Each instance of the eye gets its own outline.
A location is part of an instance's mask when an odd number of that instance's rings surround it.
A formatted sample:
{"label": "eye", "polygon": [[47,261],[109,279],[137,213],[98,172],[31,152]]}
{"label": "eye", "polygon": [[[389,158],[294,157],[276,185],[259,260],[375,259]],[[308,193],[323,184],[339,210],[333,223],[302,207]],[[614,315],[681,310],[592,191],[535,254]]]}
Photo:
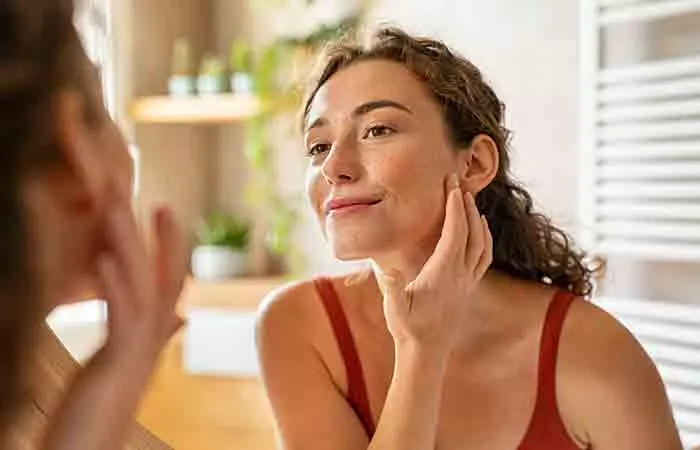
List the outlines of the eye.
{"label": "eye", "polygon": [[369,138],[373,138],[386,136],[396,131],[388,126],[380,125],[372,126],[366,130],[363,137],[364,139]]}
{"label": "eye", "polygon": [[307,156],[311,157],[314,156],[324,153],[330,150],[331,145],[326,143],[320,143],[312,145],[307,152]]}

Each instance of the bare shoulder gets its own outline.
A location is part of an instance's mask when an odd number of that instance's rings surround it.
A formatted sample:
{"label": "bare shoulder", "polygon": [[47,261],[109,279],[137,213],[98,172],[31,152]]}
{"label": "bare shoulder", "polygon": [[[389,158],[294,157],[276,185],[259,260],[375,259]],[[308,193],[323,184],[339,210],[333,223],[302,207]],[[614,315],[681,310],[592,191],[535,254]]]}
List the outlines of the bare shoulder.
{"label": "bare shoulder", "polygon": [[566,368],[569,364],[579,376],[585,376],[589,382],[599,381],[604,386],[609,386],[619,377],[632,370],[639,374],[646,374],[660,383],[660,379],[653,363],[634,336],[619,322],[608,313],[593,303],[578,299],[572,305],[563,328],[560,352],[560,364]]}
{"label": "bare shoulder", "polygon": [[294,337],[312,340],[312,336],[310,333],[318,319],[318,299],[314,281],[309,279],[292,282],[282,286],[270,292],[263,300],[258,310],[256,332],[259,345],[264,341],[277,341]]}
{"label": "bare shoulder", "polygon": [[563,328],[559,352],[557,393],[562,414],[576,437],[583,437],[596,448],[607,448],[607,443],[623,437],[641,446],[631,448],[677,448],[678,438],[669,403],[662,380],[653,362],[633,335],[611,315],[592,303],[581,300],[573,303]]}
{"label": "bare shoulder", "polygon": [[[272,291],[264,298],[258,311],[258,334],[268,329],[274,329],[278,335],[283,334],[288,335],[292,333],[305,335],[310,341],[326,340],[328,328],[326,315],[313,278],[290,283]],[[331,281],[337,292],[341,293],[341,289],[345,284],[345,280],[353,275],[348,275],[332,278],[325,278]],[[339,300],[344,300],[341,294]]]}
{"label": "bare shoulder", "polygon": [[297,318],[303,315],[305,308],[308,308],[308,304],[315,295],[315,289],[313,280],[301,280],[292,282],[275,289],[267,294],[261,303],[258,312],[261,321],[274,320],[278,316],[291,316]]}
{"label": "bare shoulder", "polygon": [[263,302],[259,312],[257,328],[257,346],[262,378],[273,411],[280,440],[287,449],[309,449],[328,448],[329,442],[334,442],[333,449],[367,448],[367,439],[354,411],[349,406],[343,394],[343,380],[334,375],[342,372],[343,363],[332,335],[330,325],[313,279],[289,284],[270,293]]}

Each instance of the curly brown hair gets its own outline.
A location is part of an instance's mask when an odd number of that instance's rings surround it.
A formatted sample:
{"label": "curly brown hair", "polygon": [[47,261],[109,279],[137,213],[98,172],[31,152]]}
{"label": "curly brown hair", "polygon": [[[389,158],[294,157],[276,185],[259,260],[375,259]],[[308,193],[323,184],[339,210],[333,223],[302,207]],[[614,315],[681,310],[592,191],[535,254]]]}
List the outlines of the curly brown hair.
{"label": "curly brown hair", "polygon": [[0,146],[0,271],[0,437],[23,393],[23,370],[33,353],[34,339],[38,334],[44,307],[32,256],[36,255],[29,232],[23,199],[23,186],[27,179],[42,170],[61,161],[60,153],[54,143],[53,122],[53,103],[58,90],[70,86],[84,93],[88,93],[86,61],[73,20],[73,0],[4,0],[0,4]]}
{"label": "curly brown hair", "polygon": [[327,46],[320,61],[319,73],[313,80],[304,104],[303,117],[305,121],[314,97],[319,89],[336,73],[354,63],[374,59],[388,60],[400,63],[425,83],[439,105],[455,148],[468,148],[477,135],[487,135],[496,143],[499,156],[499,168],[493,181],[476,196],[478,210],[487,218],[493,237],[493,268],[518,278],[549,284],[587,298],[592,294],[594,269],[585,263],[585,254],[576,248],[571,238],[547,217],[535,210],[532,197],[515,179],[510,171],[509,139],[511,133],[504,125],[504,105],[473,63],[454,52],[442,42],[428,38],[414,37],[393,26],[379,29],[368,43],[363,45],[346,36]]}

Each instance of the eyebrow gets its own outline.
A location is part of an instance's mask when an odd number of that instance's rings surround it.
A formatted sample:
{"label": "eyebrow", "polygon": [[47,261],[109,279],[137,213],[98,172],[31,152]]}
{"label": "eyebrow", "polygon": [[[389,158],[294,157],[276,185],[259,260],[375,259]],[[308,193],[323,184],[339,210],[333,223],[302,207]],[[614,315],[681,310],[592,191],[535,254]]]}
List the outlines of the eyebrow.
{"label": "eyebrow", "polygon": [[[384,108],[393,108],[401,110],[410,114],[414,113],[406,106],[396,101],[385,99],[377,100],[367,102],[357,106],[350,115],[354,118],[367,114],[372,111]],[[327,120],[322,117],[318,117],[307,127],[306,132],[314,128],[327,124]]]}

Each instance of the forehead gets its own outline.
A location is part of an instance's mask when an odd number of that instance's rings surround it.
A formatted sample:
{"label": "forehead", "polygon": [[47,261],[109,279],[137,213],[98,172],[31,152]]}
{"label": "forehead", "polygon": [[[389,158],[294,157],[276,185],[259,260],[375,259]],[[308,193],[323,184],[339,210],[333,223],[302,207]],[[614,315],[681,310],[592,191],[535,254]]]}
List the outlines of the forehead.
{"label": "forehead", "polygon": [[399,63],[386,60],[369,60],[352,64],[333,75],[318,91],[311,102],[307,119],[308,124],[320,116],[347,115],[357,106],[369,101],[382,100],[394,100],[408,107],[415,112],[419,112],[434,103],[424,83],[408,69]]}

